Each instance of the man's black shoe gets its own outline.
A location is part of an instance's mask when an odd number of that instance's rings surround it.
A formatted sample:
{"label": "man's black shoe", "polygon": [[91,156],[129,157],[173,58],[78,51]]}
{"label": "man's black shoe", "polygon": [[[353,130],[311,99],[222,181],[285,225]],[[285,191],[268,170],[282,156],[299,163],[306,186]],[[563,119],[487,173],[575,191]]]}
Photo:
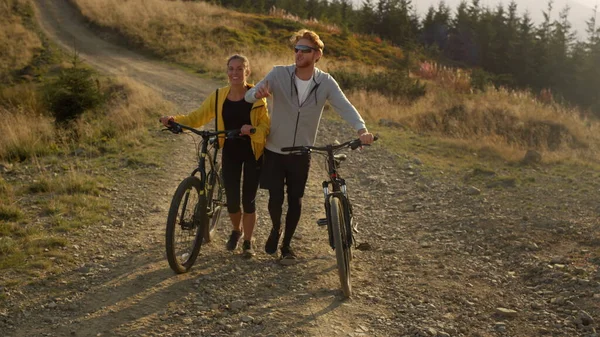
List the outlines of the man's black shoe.
{"label": "man's black shoe", "polygon": [[265,252],[270,255],[272,255],[276,253],[279,240],[281,233],[280,231],[276,230],[273,228],[266,242],[265,247]]}

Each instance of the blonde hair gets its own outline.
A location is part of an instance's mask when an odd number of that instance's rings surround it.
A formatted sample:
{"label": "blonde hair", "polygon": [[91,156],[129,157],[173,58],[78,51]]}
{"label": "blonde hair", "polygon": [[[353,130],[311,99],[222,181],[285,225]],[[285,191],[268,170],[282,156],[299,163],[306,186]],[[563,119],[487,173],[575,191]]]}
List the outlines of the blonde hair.
{"label": "blonde hair", "polygon": [[293,44],[295,44],[301,39],[306,39],[310,41],[322,52],[324,48],[324,44],[321,40],[318,34],[317,34],[313,31],[305,29],[301,29],[293,34],[290,40]]}

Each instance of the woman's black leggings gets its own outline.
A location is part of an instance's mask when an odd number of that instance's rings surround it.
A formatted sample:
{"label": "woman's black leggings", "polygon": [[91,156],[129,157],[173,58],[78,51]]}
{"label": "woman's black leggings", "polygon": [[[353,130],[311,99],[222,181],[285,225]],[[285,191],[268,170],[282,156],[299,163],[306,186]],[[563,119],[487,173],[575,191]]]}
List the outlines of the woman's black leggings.
{"label": "woman's black leggings", "polygon": [[[261,160],[257,161],[251,148],[249,142],[226,144],[223,151],[222,161],[224,182],[227,200],[228,213],[237,213],[241,211],[240,204],[242,204],[244,213],[254,213],[256,209],[255,201],[259,182],[260,172],[260,164]],[[243,172],[243,185],[240,199],[240,187],[242,180],[242,170]]]}

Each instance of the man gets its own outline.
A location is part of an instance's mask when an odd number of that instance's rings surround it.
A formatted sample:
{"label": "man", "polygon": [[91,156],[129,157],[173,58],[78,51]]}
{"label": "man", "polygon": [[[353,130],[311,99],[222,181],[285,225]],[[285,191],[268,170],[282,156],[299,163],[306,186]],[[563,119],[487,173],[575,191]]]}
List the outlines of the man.
{"label": "man", "polygon": [[369,133],[359,113],[342,92],[337,83],[330,75],[315,67],[323,52],[324,44],[315,32],[304,29],[294,34],[291,39],[295,53],[295,64],[287,66],[276,66],[254,87],[246,92],[245,99],[250,103],[272,95],[272,104],[270,108],[271,122],[270,134],[267,139],[264,157],[263,170],[260,183],[261,188],[270,190],[268,208],[273,225],[270,235],[265,245],[266,253],[275,255],[282,231],[281,224],[282,208],[284,200],[284,186],[287,186],[288,209],[285,221],[285,230],[281,248],[281,263],[286,265],[295,263],[297,257],[291,247],[291,241],[301,215],[301,205],[310,165],[310,154],[293,154],[282,152],[280,148],[293,146],[314,145],[319,124],[326,100],[356,130],[363,144],[372,144],[374,135]]}

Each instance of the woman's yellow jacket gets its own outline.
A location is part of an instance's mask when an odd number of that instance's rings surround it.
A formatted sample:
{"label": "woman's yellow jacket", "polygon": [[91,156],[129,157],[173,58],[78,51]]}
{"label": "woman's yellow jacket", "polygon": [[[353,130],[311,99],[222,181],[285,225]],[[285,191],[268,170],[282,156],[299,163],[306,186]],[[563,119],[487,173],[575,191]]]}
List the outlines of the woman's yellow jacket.
{"label": "woman's yellow jacket", "polygon": [[[252,149],[257,160],[260,158],[264,151],[267,136],[270,129],[270,119],[267,109],[267,104],[265,98],[257,101],[253,104],[250,116],[252,126],[256,128],[256,132],[250,136]],[[215,108],[216,92],[213,92],[209,97],[205,99],[199,108],[187,115],[180,115],[174,116],[175,122],[188,126],[197,128],[206,124],[215,117]],[[216,105],[218,111],[216,113],[217,123],[219,130],[224,130],[224,123],[222,115],[222,108],[226,98],[230,90],[230,86],[218,89],[218,101]],[[219,147],[224,147],[225,135],[221,135],[219,139]]]}

